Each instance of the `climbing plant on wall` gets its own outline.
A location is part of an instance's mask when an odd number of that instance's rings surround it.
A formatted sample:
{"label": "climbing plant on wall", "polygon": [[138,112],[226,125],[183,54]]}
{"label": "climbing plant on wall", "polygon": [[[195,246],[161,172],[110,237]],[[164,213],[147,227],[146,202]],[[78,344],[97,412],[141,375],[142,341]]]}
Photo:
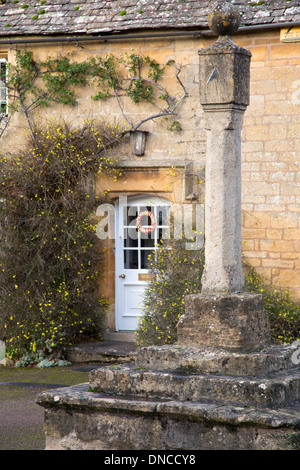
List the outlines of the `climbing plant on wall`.
{"label": "climbing plant on wall", "polygon": [[87,84],[88,68],[86,63],[71,62],[69,58],[65,57],[55,60],[50,58],[44,62],[35,61],[33,57],[32,51],[25,49],[16,52],[15,65],[9,64],[8,69],[7,83],[8,95],[8,114],[10,118],[15,112],[20,112],[24,115],[27,124],[31,133],[32,141],[36,140],[33,130],[34,111],[41,107],[48,107],[54,103],[59,103],[65,105],[69,104],[74,105],[76,101],[74,87]]}
{"label": "climbing plant on wall", "polygon": [[[135,131],[147,121],[159,118],[166,118],[176,116],[177,109],[187,95],[187,91],[180,78],[181,68],[176,66],[173,60],[169,60],[165,65],[161,65],[155,60],[147,56],[145,57],[132,53],[119,58],[111,54],[107,58],[103,59],[100,57],[89,59],[94,71],[95,80],[94,83],[100,90],[91,97],[95,100],[103,100],[114,96],[117,102],[121,113],[128,124],[130,131]],[[125,111],[120,98],[122,96],[127,96],[134,104],[146,103],[151,104],[154,112],[137,122],[133,122]],[[172,97],[166,88],[160,82],[167,68],[172,66],[175,68],[175,79],[179,87],[181,94],[177,97]]]}
{"label": "climbing plant on wall", "polygon": [[[126,123],[124,127],[123,134],[136,130],[146,122],[159,118],[175,117],[179,106],[188,94],[180,78],[181,68],[176,66],[172,60],[161,66],[156,60],[135,54],[120,56],[113,55],[92,57],[80,62],[69,56],[50,57],[43,61],[38,61],[34,59],[32,51],[25,49],[16,52],[15,64],[9,64],[7,79],[9,120],[15,112],[21,112],[24,116],[31,133],[32,140],[35,140],[33,129],[34,112],[40,107],[48,107],[55,103],[66,105],[76,105],[76,90],[87,85],[94,87],[95,91],[90,98],[94,100],[105,100],[114,98]],[[125,95],[136,105],[148,104],[152,105],[152,110],[147,109],[147,116],[137,122],[133,122],[132,117],[125,111],[122,99]],[[166,68],[174,66],[174,77],[179,87],[180,92],[178,97],[171,96],[166,87],[161,84]],[[178,121],[173,121],[169,128],[179,130]]]}

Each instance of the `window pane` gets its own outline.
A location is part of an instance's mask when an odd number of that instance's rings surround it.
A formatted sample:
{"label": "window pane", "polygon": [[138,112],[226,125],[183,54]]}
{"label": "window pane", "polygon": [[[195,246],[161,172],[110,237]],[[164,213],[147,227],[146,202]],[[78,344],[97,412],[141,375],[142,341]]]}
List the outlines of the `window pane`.
{"label": "window pane", "polygon": [[6,79],[6,70],[7,68],[6,61],[2,60],[0,60],[0,112],[2,113],[6,113],[7,111],[7,98]]}
{"label": "window pane", "polygon": [[149,259],[148,259],[151,254],[154,253],[152,250],[141,250],[141,269],[147,269],[149,265]]}
{"label": "window pane", "polygon": [[141,233],[141,247],[144,248],[154,248],[155,244],[155,231],[153,231],[149,233]]}
{"label": "window pane", "polygon": [[137,206],[126,206],[128,207],[124,207],[124,225],[127,226],[134,224],[134,220],[137,218],[138,214],[138,210]]}
{"label": "window pane", "polygon": [[160,244],[162,240],[163,241],[171,239],[170,238],[170,227],[165,227],[163,228],[159,228],[158,231],[158,237],[157,244]]}
{"label": "window pane", "polygon": [[169,226],[170,224],[170,208],[166,206],[161,206],[157,207],[157,225],[160,226]]}
{"label": "window pane", "polygon": [[136,227],[129,227],[131,228],[124,229],[124,247],[127,248],[137,248],[138,246],[138,231]]}
{"label": "window pane", "polygon": [[138,250],[124,250],[124,269],[138,269]]}

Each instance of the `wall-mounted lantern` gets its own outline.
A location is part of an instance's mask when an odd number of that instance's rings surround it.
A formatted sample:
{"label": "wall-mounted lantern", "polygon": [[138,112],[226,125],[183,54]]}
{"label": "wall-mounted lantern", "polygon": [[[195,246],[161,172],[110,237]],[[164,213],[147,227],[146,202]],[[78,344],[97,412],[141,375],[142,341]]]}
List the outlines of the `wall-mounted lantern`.
{"label": "wall-mounted lantern", "polygon": [[144,155],[146,142],[146,138],[147,132],[143,131],[138,131],[138,130],[130,133],[130,139],[131,151],[133,155],[137,155],[139,156]]}

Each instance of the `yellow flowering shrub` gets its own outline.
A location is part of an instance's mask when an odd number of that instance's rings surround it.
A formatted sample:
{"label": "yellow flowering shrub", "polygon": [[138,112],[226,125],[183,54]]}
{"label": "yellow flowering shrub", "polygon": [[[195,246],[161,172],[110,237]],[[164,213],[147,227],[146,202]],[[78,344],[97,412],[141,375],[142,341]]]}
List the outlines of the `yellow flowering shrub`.
{"label": "yellow flowering shrub", "polygon": [[140,319],[136,333],[136,342],[137,346],[171,344],[177,341],[177,333],[176,326],[180,317],[184,312],[184,300],[186,295],[201,292],[201,279],[204,261],[204,255],[203,250],[186,250],[184,241],[174,241],[170,240],[163,243],[161,247],[157,250],[156,255],[150,255],[149,266],[150,271],[155,277],[147,286],[144,300],[143,315]]}
{"label": "yellow flowering shrub", "polygon": [[109,172],[115,176],[111,158],[106,157],[106,149],[118,141],[116,128],[100,123],[89,121],[81,129],[70,129],[67,124],[51,124],[43,129],[36,127],[34,131],[36,145],[27,147],[22,155],[0,155],[0,211],[1,233],[0,264],[0,337],[5,341],[8,356],[17,359],[26,356],[28,363],[51,357],[63,358],[69,345],[86,335],[95,335],[99,334],[108,303],[99,291],[98,279],[102,272],[101,257],[101,243],[96,234],[96,219],[92,217],[96,208],[105,198],[96,197],[92,190],[92,176],[100,172]]}
{"label": "yellow flowering shrub", "polygon": [[283,290],[274,288],[272,288],[265,283],[262,278],[254,269],[246,263],[244,263],[245,279],[245,291],[256,292],[263,294],[264,304],[264,309],[268,314],[271,328],[272,338],[274,343],[291,343],[300,339],[300,304],[292,299],[291,295],[288,289]]}
{"label": "yellow flowering shrub", "polygon": [[[172,344],[177,341],[177,331],[176,326],[180,317],[184,312],[184,299],[187,294],[201,293],[201,280],[204,264],[204,250],[186,250],[184,242],[171,240],[159,248],[156,256],[151,256],[150,270],[155,276],[154,280],[150,282],[146,290],[143,309],[143,315],[140,319],[136,335],[136,343],[138,347],[153,345]],[[263,280],[253,268],[244,261],[245,291],[263,294],[264,307],[269,317],[273,343],[292,343],[300,338],[300,305],[292,299],[288,290],[282,291],[267,286]]]}

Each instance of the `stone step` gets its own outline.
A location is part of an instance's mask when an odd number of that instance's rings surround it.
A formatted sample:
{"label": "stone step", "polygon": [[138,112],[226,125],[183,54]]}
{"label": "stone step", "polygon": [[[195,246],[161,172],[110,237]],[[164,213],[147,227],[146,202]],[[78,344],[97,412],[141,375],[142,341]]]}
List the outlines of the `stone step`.
{"label": "stone step", "polygon": [[209,347],[202,348],[192,347],[185,347],[176,345],[144,347],[138,350],[136,363],[137,367],[144,368],[148,370],[173,371],[183,371],[186,373],[193,373],[216,374],[238,376],[265,377],[271,373],[299,367],[298,361],[294,357],[300,345],[273,345],[262,350],[240,353]]}
{"label": "stone step", "polygon": [[125,341],[108,340],[106,341],[84,343],[73,345],[68,352],[68,359],[73,363],[93,363],[120,364],[129,363],[136,360],[136,347],[133,342]]}
{"label": "stone step", "polygon": [[203,400],[214,400],[225,403],[256,404],[263,406],[278,406],[300,400],[300,370],[289,370],[275,374],[267,378],[255,378],[224,376],[209,374],[186,374],[182,373],[145,370],[130,366],[115,366],[101,367],[90,372],[89,384],[91,390],[110,394],[128,396],[167,399],[196,402]]}

